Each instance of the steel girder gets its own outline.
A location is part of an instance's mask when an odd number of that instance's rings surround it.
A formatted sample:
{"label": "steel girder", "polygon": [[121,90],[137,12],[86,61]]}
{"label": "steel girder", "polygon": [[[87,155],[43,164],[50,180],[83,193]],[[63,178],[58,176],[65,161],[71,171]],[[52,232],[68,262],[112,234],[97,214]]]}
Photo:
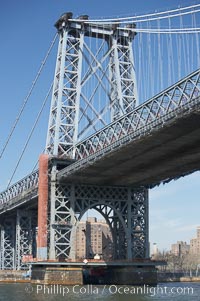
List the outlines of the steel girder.
{"label": "steel girder", "polygon": [[[92,132],[96,131],[123,114],[128,112],[135,107],[137,94],[136,87],[132,43],[135,33],[127,30],[127,28],[118,30],[116,26],[111,25],[103,26],[96,24],[88,24],[78,21],[69,21],[66,13],[56,24],[60,38],[59,42],[55,73],[51,106],[46,146],[46,152],[51,155],[75,158],[75,146],[78,141]],[[98,106],[97,98],[100,102]],[[109,121],[107,120],[109,112]]]}
{"label": "steel girder", "polygon": [[148,191],[145,189],[134,189],[126,187],[107,187],[69,184],[63,185],[53,181],[51,192],[51,217],[49,229],[50,233],[49,259],[71,259],[75,260],[76,248],[76,240],[75,238],[77,225],[81,218],[88,209],[96,209],[106,220],[109,225],[112,232],[114,243],[114,250],[113,259],[124,259],[131,260],[137,258],[149,258],[148,215]]}

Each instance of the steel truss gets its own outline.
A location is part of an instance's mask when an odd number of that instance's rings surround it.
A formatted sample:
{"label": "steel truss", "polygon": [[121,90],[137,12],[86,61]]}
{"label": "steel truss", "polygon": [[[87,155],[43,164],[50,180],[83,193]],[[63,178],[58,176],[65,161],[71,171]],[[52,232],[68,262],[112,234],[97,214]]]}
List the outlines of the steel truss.
{"label": "steel truss", "polygon": [[52,155],[67,156],[65,157],[75,158],[75,146],[78,141],[95,131],[105,126],[109,122],[130,111],[136,106],[137,96],[132,44],[135,33],[130,31],[125,28],[120,30],[114,25],[109,25],[87,24],[80,20],[74,21],[69,21],[71,14],[68,13],[62,16],[56,24],[60,38],[59,42],[56,66],[48,131],[46,147],[46,152]]}
{"label": "steel truss", "polygon": [[7,218],[1,225],[1,246],[0,261],[1,269],[15,269],[15,220],[14,220],[11,218]]}
{"label": "steel truss", "polygon": [[33,211],[17,210],[16,229],[16,269],[23,269],[27,268],[27,264],[23,262],[23,257],[27,255],[35,256],[36,252],[36,235],[37,217],[35,213]]}
{"label": "steel truss", "polygon": [[110,96],[112,105],[111,110],[111,121],[113,121],[127,113],[133,110],[138,104],[138,99],[136,85],[136,79],[134,69],[134,59],[132,47],[132,39],[128,39],[121,36],[118,33],[111,36],[109,48],[111,49],[110,58],[110,75],[111,89]]}
{"label": "steel truss", "polygon": [[21,195],[25,193],[27,193],[37,187],[38,183],[38,177],[39,175],[38,170],[36,170],[16,183],[12,185],[7,189],[4,191],[0,193],[0,207],[1,209],[3,205],[9,201],[15,198],[19,195]]}
{"label": "steel truss", "polygon": [[138,258],[149,258],[148,216],[148,190],[144,189],[136,189],[125,187],[107,187],[69,184],[63,185],[52,181],[51,194],[51,202],[50,237],[49,259],[71,259],[75,260],[76,252],[75,238],[77,225],[86,211],[89,209],[96,209],[105,218],[111,229],[114,242],[114,246],[115,250],[113,255],[113,259],[123,259],[132,260]]}
{"label": "steel truss", "polygon": [[16,269],[20,270],[21,269],[27,269],[27,264],[23,262],[23,256],[30,255],[36,258],[36,233],[37,219],[37,215],[35,211],[17,210],[17,215],[9,218],[4,219],[1,224],[1,228],[0,235],[1,233],[0,244],[1,242],[0,249],[0,268],[5,270],[9,269],[13,270]]}
{"label": "steel truss", "polygon": [[[118,119],[93,135],[76,145],[75,156],[76,160],[87,158],[97,153],[97,154],[104,153],[104,151],[108,146],[112,152],[112,145],[120,144],[120,141],[130,136],[131,141],[136,137],[140,136],[143,131],[162,125],[169,119],[176,118],[178,113],[179,114],[186,112],[190,112],[191,109],[200,103],[200,69],[197,70],[174,85],[168,88],[135,109],[131,112]],[[69,166],[69,172],[74,166]]]}

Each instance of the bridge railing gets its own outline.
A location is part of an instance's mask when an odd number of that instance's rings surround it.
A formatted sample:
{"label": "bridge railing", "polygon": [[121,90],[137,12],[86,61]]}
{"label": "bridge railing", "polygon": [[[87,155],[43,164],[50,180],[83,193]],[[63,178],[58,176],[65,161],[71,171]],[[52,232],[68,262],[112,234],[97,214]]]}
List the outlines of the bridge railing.
{"label": "bridge railing", "polygon": [[13,199],[19,195],[24,193],[28,191],[30,189],[37,187],[38,183],[39,171],[37,170],[33,172],[26,177],[14,184],[4,191],[0,193],[0,206],[5,204],[6,203],[10,200]]}
{"label": "bridge railing", "polygon": [[84,159],[102,150],[112,143],[114,143],[120,139],[133,132],[152,123],[154,121],[167,114],[175,111],[179,108],[183,107],[187,107],[192,101],[200,96],[200,69],[199,69],[189,75],[142,104],[132,111],[113,122],[107,126],[76,145],[75,154],[76,160]]}

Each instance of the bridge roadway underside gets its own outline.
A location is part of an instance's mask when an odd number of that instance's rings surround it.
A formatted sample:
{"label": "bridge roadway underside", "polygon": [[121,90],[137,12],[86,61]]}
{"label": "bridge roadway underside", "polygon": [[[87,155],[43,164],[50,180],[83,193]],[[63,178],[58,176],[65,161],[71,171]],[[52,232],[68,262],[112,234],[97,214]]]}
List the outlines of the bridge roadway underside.
{"label": "bridge roadway underside", "polygon": [[83,165],[79,170],[75,170],[70,173],[66,173],[67,167],[58,173],[58,178],[60,182],[69,182],[104,185],[125,185],[153,187],[161,182],[167,182],[171,180],[195,171],[200,170],[200,113],[199,109],[190,113],[167,122],[167,123],[146,131],[143,135],[128,143],[97,159],[93,163],[88,160],[89,162]]}

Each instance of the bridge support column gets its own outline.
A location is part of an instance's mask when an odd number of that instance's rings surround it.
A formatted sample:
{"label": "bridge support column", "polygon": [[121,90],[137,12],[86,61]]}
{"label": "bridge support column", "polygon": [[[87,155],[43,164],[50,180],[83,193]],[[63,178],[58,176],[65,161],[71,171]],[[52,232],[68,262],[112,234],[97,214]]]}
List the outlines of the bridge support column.
{"label": "bridge support column", "polygon": [[76,222],[74,208],[75,201],[74,192],[74,186],[69,184],[64,186],[59,185],[58,186],[54,180],[52,180],[51,187],[51,210],[50,217],[51,215],[50,222],[50,258],[51,260],[58,259],[58,260],[71,259],[75,260],[75,234]]}
{"label": "bridge support column", "polygon": [[[114,250],[113,259],[125,259],[126,257],[126,241],[125,228],[125,224],[123,224],[123,218],[121,219],[114,211],[113,214],[113,220],[111,226],[112,231],[113,235],[113,242]],[[105,216],[106,220],[108,219]],[[109,217],[108,217],[109,219],[111,218]]]}
{"label": "bridge support column", "polygon": [[149,209],[148,196],[148,190],[145,189],[140,191],[134,191],[133,189],[129,189],[128,196],[127,224],[127,259],[138,258],[149,258],[149,217],[148,213]]}
{"label": "bridge support column", "polygon": [[1,250],[0,256],[1,262],[1,268],[2,270],[7,269],[11,269],[11,270],[15,269],[16,265],[15,264],[15,218],[8,218],[4,220],[1,225],[1,240],[0,244]]}
{"label": "bridge support column", "polygon": [[51,175],[51,179],[50,186],[51,184],[50,193],[50,228],[50,239],[49,254],[49,258],[50,260],[54,260],[56,259],[55,248],[55,226],[54,228],[55,222],[55,207],[56,189],[56,164],[54,164],[52,168]]}
{"label": "bridge support column", "polygon": [[[116,213],[114,208],[113,225],[113,234],[115,249],[114,259],[124,259],[131,260],[137,258],[149,258],[149,225],[148,218],[149,220],[148,212],[149,208],[148,199],[148,189],[137,189],[127,188],[127,193],[126,200],[119,200],[118,208],[119,212]],[[117,192],[117,187],[112,188]]]}
{"label": "bridge support column", "polygon": [[35,249],[35,234],[36,236],[35,228],[36,224],[35,221],[36,221],[34,213],[35,212],[22,210],[17,210],[16,231],[16,269],[20,270],[21,269],[26,268],[25,257],[28,256],[33,257],[35,252],[34,247]]}
{"label": "bridge support column", "polygon": [[39,173],[38,194],[38,227],[37,248],[37,256],[38,260],[47,260],[47,241],[48,231],[47,227],[48,209],[48,155],[44,154],[40,156],[39,163]]}

